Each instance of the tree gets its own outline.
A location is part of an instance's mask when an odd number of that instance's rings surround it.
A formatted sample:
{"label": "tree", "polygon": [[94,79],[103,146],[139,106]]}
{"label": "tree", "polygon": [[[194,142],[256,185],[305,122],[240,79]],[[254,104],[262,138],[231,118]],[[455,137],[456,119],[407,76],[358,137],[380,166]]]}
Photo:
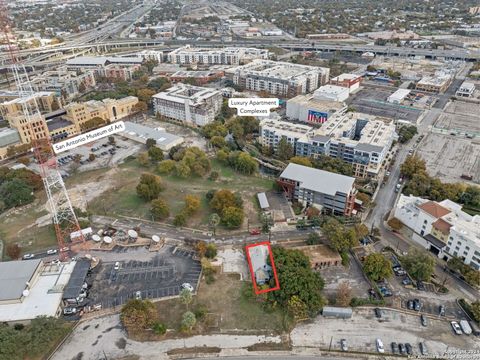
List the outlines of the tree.
{"label": "tree", "polygon": [[180,299],[180,300],[186,307],[188,309],[190,303],[192,302],[193,298],[192,293],[190,290],[186,289],[182,289],[179,295]]}
{"label": "tree", "polygon": [[168,218],[169,214],[169,209],[167,203],[162,199],[159,198],[157,199],[152,200],[151,205],[151,213],[152,215],[155,220],[162,220]]}
{"label": "tree", "polygon": [[133,107],[133,112],[138,112],[142,113],[147,111],[148,109],[148,104],[146,102],[142,101],[138,101]]}
{"label": "tree", "polygon": [[204,241],[198,241],[196,245],[196,250],[200,258],[202,258],[205,256],[207,247],[207,243]]}
{"label": "tree", "polygon": [[310,233],[307,239],[307,244],[310,245],[315,245],[320,243],[320,237],[318,233],[314,232],[312,233]]}
{"label": "tree", "polygon": [[282,137],[278,143],[276,153],[277,157],[281,160],[287,160],[292,158],[294,153],[294,150],[292,146],[285,137]]}
{"label": "tree", "polygon": [[[272,249],[273,256],[277,270],[278,280],[281,285],[279,290],[273,291],[267,294],[268,301],[274,306],[279,305],[287,310],[290,300],[295,296],[305,304],[309,316],[315,316],[321,309],[325,302],[320,291],[324,288],[324,282],[320,275],[312,270],[310,262],[307,256],[298,250],[293,250],[274,246]],[[275,280],[271,279],[272,285]]]}
{"label": "tree", "polygon": [[364,238],[369,234],[369,230],[367,226],[364,224],[356,224],[354,227],[356,235],[357,240],[360,240]]}
{"label": "tree", "polygon": [[390,261],[383,254],[379,253],[374,253],[366,256],[363,266],[364,271],[370,279],[374,281],[378,281],[378,280],[390,277],[393,273],[392,269],[392,265]]}
{"label": "tree", "polygon": [[176,164],[175,169],[176,175],[182,178],[187,178],[190,176],[191,172],[191,170],[188,165],[182,162],[180,162]]}
{"label": "tree", "polygon": [[164,160],[160,162],[157,168],[157,171],[162,174],[170,174],[175,170],[176,166],[176,162],[173,160]]}
{"label": "tree", "polygon": [[163,160],[164,156],[163,151],[159,148],[155,146],[151,146],[148,150],[148,155],[151,161],[153,162],[157,162]]}
{"label": "tree", "polygon": [[182,213],[177,214],[174,219],[173,223],[176,227],[180,227],[185,225],[187,220],[185,214],[181,212]]}
{"label": "tree", "polygon": [[336,305],[345,307],[349,306],[350,303],[352,298],[352,290],[348,282],[346,281],[342,281],[339,285],[337,291],[336,301]]}
{"label": "tree", "polygon": [[147,300],[138,300],[134,299],[127,302],[122,309],[121,313],[120,318],[124,326],[127,330],[127,332],[143,330],[143,329],[150,328],[154,324],[157,317],[157,313],[155,305],[151,301]]}
{"label": "tree", "polygon": [[354,229],[347,229],[335,219],[329,218],[322,227],[323,232],[330,242],[330,246],[335,250],[342,253],[350,249],[358,243],[355,231]]}
{"label": "tree", "polygon": [[407,156],[407,157],[403,164],[401,164],[400,170],[402,174],[408,178],[412,178],[415,174],[424,173],[426,172],[426,168],[425,161],[419,157],[415,155],[411,155],[413,156]]}
{"label": "tree", "polygon": [[217,148],[222,148],[226,146],[227,144],[224,138],[225,137],[217,136],[213,136],[210,140],[211,145]]}
{"label": "tree", "polygon": [[144,89],[139,89],[137,92],[137,96],[140,102],[141,101],[147,103],[149,102],[151,98],[156,92],[155,90],[147,88],[142,88]]}
{"label": "tree", "polygon": [[95,117],[89,120],[88,120],[82,124],[80,126],[82,132],[85,131],[99,127],[105,124],[105,120],[99,117]]}
{"label": "tree", "polygon": [[138,196],[147,201],[149,201],[158,198],[160,192],[164,190],[164,187],[162,183],[162,179],[158,176],[151,174],[146,173],[141,175],[140,181],[136,189]]}
{"label": "tree", "polygon": [[109,136],[108,139],[108,143],[111,145],[115,145],[116,143],[115,137],[113,136]]}
{"label": "tree", "polygon": [[24,181],[18,178],[14,178],[3,182],[0,186],[0,200],[2,200],[6,209],[10,208],[25,205],[34,201],[33,188]]}
{"label": "tree", "polygon": [[296,321],[301,320],[308,318],[308,309],[306,305],[297,295],[293,295],[288,301],[287,306],[289,312],[293,317]]}
{"label": "tree", "polygon": [[196,195],[186,195],[185,198],[185,203],[184,210],[183,210],[187,215],[191,215],[198,211],[200,207],[201,203],[200,201],[200,197]]}
{"label": "tree", "polygon": [[148,138],[146,141],[146,147],[148,151],[151,147],[153,147],[157,144],[156,140],[152,138]]}
{"label": "tree", "polygon": [[137,155],[137,159],[140,165],[145,166],[145,167],[149,165],[149,160],[148,153],[146,152],[142,152]]}
{"label": "tree", "polygon": [[403,226],[402,222],[396,218],[392,218],[388,220],[387,224],[395,231],[399,231]]}
{"label": "tree", "polygon": [[163,335],[166,333],[167,329],[166,325],[162,323],[158,322],[156,322],[153,326],[152,328],[153,332],[157,335]]}
{"label": "tree", "polygon": [[243,222],[244,216],[243,210],[237,207],[230,206],[230,207],[225,208],[222,213],[221,219],[222,223],[223,224],[228,228],[236,228],[240,227]]}
{"label": "tree", "polygon": [[313,165],[309,158],[305,157],[304,157],[297,156],[290,158],[289,162],[309,167],[313,167]]}
{"label": "tree", "polygon": [[181,326],[182,330],[186,332],[190,331],[196,323],[196,318],[194,313],[189,311],[188,311],[184,313],[182,317]]}
{"label": "tree", "polygon": [[21,248],[17,245],[19,244],[8,244],[6,247],[6,253],[9,258],[13,260],[15,260],[19,258],[21,253]]}
{"label": "tree", "polygon": [[208,243],[210,244],[206,245],[205,256],[209,259],[213,259],[216,257],[217,253],[217,248],[215,244],[213,243]]}
{"label": "tree", "polygon": [[217,213],[222,217],[223,211],[228,207],[233,207],[237,206],[235,195],[232,191],[225,189],[217,190],[209,203],[210,207]]}
{"label": "tree", "polygon": [[415,279],[421,281],[426,281],[430,280],[432,273],[433,275],[435,264],[435,259],[429,254],[423,251],[421,251],[415,248],[409,249],[408,255],[402,257],[401,262],[407,272]]}
{"label": "tree", "polygon": [[215,236],[216,227],[217,227],[221,220],[219,215],[215,213],[214,213],[210,215],[209,220],[209,225],[213,230],[213,235]]}
{"label": "tree", "polygon": [[478,300],[472,303],[470,308],[472,313],[474,317],[477,322],[480,322],[480,301]]}
{"label": "tree", "polygon": [[222,149],[223,150],[219,150],[216,155],[218,161],[222,162],[223,163],[227,162],[229,158],[229,153],[226,151]]}

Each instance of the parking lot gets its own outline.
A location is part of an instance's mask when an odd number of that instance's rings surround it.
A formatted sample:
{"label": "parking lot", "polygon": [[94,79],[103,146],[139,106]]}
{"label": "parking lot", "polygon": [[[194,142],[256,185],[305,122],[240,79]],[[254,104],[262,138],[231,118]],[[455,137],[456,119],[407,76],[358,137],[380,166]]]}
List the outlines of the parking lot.
{"label": "parking lot", "polygon": [[311,323],[299,326],[291,332],[292,346],[312,346],[326,349],[330,348],[340,350],[340,339],[346,339],[349,351],[377,352],[375,342],[378,337],[383,341],[386,353],[391,353],[391,343],[410,343],[413,349],[413,355],[420,355],[418,342],[424,342],[428,350],[429,356],[441,355],[445,358],[452,358],[447,355],[463,350],[480,351],[480,343],[476,337],[463,335],[458,336],[453,333],[450,323],[437,317],[428,317],[426,327],[421,325],[419,316],[382,308],[382,315],[380,319],[376,318],[373,309],[355,309],[351,319],[342,319],[318,317]]}
{"label": "parking lot", "polygon": [[[107,260],[102,262],[92,271],[91,280],[92,285],[89,296],[91,303],[96,304],[101,303],[103,308],[115,307],[123,304],[136,296],[139,291],[142,298],[152,299],[178,295],[183,283],[190,283],[195,290],[201,271],[201,266],[198,260],[193,259],[195,252],[189,250],[176,248],[172,246],[167,246],[158,253],[150,253],[144,248],[136,248],[118,247],[114,249],[114,254],[110,253]],[[111,260],[118,254],[118,269],[116,269],[116,261]]]}
{"label": "parking lot", "polygon": [[462,181],[461,174],[472,176],[472,182],[480,183],[480,141],[477,139],[469,139],[464,137],[447,134],[429,133],[423,140],[417,149],[416,153],[425,160],[428,172],[431,176],[440,178],[445,182],[455,182]]}
{"label": "parking lot", "polygon": [[383,86],[379,86],[363,85],[363,88],[348,101],[350,106],[354,107],[358,113],[359,112],[377,116],[389,117],[396,120],[400,119],[408,121],[415,124],[422,112],[422,110],[407,106],[388,103],[387,98],[397,90],[396,88],[388,89]]}

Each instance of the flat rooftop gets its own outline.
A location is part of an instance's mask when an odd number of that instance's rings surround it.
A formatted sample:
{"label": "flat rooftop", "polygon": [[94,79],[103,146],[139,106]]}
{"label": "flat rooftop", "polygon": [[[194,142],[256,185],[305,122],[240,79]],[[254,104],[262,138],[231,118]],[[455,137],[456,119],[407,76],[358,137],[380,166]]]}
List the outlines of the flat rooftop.
{"label": "flat rooftop", "polygon": [[[324,100],[316,99],[313,94],[308,94],[304,95],[299,95],[292,98],[287,101],[287,104],[290,103],[298,104],[302,106],[307,106],[312,108],[312,110],[322,111],[326,111],[330,113],[333,113],[337,111],[342,110],[346,106],[343,102],[339,102],[330,100]],[[341,89],[346,89],[345,87]]]}
{"label": "flat rooftop", "polygon": [[128,137],[140,142],[145,143],[148,138],[152,138],[156,140],[158,146],[163,150],[167,150],[176,145],[183,143],[184,139],[182,137],[169,133],[162,129],[153,128],[139,124],[134,123],[129,121],[125,121],[125,132],[120,133]]}
{"label": "flat rooftop", "polygon": [[183,84],[177,84],[160,93],[153,95],[152,98],[155,98],[184,104],[186,100],[190,100],[192,102],[191,105],[196,105],[204,102],[204,100],[216,95],[222,95],[218,90],[211,88],[202,87]]}
{"label": "flat rooftop", "polygon": [[23,292],[27,286],[26,283],[30,281],[42,262],[39,258],[35,260],[0,262],[0,301],[13,300],[21,299]]}
{"label": "flat rooftop", "polygon": [[0,147],[4,147],[9,145],[14,144],[20,141],[19,133],[16,129],[8,128],[1,128],[0,131]]}
{"label": "flat rooftop", "polygon": [[269,60],[262,60],[258,59],[247,64],[229,70],[235,72],[240,72],[245,74],[289,80],[311,73],[319,73],[323,72],[325,73],[329,71],[329,69],[320,67],[289,63],[287,62],[281,62]]}
{"label": "flat rooftop", "polygon": [[[22,302],[9,304],[0,305],[0,322],[11,322],[29,320],[33,319],[39,316],[56,316],[59,307],[62,299],[62,293],[64,286],[68,283],[76,262],[71,262],[58,265],[47,265],[42,268],[37,280],[31,288],[29,292],[28,296],[24,297]],[[36,260],[28,260],[21,263],[31,262]]]}

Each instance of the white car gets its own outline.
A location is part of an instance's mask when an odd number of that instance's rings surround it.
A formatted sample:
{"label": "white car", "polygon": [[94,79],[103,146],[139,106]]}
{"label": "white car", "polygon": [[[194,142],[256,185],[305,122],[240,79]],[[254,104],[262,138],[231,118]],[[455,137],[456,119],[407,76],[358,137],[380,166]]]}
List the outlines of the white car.
{"label": "white car", "polygon": [[193,286],[191,284],[187,283],[183,283],[181,286],[182,289],[186,289],[190,291],[191,292],[195,291],[194,290]]}
{"label": "white car", "polygon": [[141,292],[142,291],[136,291],[135,295],[135,299],[137,300],[141,300],[142,299]]}
{"label": "white car", "polygon": [[49,249],[51,250],[47,250],[47,254],[50,255],[56,254],[57,253],[57,249]]}
{"label": "white car", "polygon": [[452,321],[451,324],[452,327],[455,333],[455,334],[460,335],[464,334],[463,333],[463,332],[460,326],[457,321]]}
{"label": "white car", "polygon": [[114,266],[114,270],[119,270],[120,266],[120,264],[117,260],[117,262],[115,262]]}
{"label": "white car", "polygon": [[384,353],[385,351],[383,343],[381,340],[382,339],[377,338],[376,341],[376,346],[379,353]]}
{"label": "white car", "polygon": [[23,254],[23,259],[25,260],[34,258],[35,255],[33,254],[25,254],[24,256]]}

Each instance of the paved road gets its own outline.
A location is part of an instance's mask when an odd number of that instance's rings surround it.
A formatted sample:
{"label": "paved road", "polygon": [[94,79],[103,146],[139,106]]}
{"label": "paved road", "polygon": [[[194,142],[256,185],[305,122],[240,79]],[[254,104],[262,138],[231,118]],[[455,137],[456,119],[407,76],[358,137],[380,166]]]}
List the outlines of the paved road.
{"label": "paved road", "polygon": [[350,360],[353,358],[358,358],[358,355],[352,355],[351,357],[343,356],[342,357],[336,356],[316,356],[294,355],[276,355],[262,354],[262,356],[255,356],[233,357],[215,357],[215,359],[224,360],[262,360],[266,359],[285,360],[314,360],[312,359],[319,360]]}

